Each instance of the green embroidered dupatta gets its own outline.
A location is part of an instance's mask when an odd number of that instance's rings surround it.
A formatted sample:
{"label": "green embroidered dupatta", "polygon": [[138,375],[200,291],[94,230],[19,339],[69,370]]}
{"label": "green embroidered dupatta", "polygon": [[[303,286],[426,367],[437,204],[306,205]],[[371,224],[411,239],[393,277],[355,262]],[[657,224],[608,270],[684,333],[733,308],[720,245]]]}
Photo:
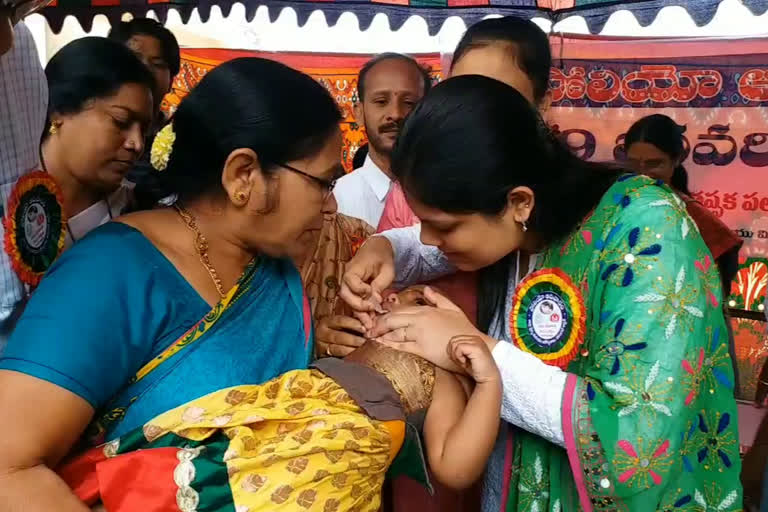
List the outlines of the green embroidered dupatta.
{"label": "green embroidered dupatta", "polygon": [[[574,349],[562,405],[565,450],[523,430],[515,429],[508,443],[502,510],[539,512],[600,511],[733,511],[742,509],[739,449],[733,371],[728,349],[728,336],[720,302],[721,286],[716,265],[681,200],[668,187],[647,178],[628,175],[619,179],[608,191],[595,211],[568,240],[549,249],[539,266],[542,271],[557,269],[569,277],[584,304],[585,328],[582,344]],[[521,325],[514,307],[510,320],[513,325]]]}

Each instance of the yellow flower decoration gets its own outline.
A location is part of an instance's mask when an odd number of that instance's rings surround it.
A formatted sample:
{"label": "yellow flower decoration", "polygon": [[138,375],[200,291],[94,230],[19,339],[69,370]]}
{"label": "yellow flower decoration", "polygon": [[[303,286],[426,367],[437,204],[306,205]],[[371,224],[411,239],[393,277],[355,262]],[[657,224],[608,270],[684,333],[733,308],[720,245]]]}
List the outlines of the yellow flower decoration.
{"label": "yellow flower decoration", "polygon": [[164,171],[167,167],[173,148],[176,138],[172,123],[168,123],[156,136],[153,142],[150,154],[150,163],[157,171]]}

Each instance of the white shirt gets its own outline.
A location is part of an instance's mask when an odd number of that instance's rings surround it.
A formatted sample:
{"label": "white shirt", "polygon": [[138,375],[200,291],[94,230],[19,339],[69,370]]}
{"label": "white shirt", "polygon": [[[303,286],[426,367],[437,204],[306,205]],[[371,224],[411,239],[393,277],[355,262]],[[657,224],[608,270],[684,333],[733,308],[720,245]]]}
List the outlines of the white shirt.
{"label": "white shirt", "polygon": [[100,226],[121,215],[123,210],[126,208],[133,198],[134,185],[126,180],[124,180],[122,185],[106,199],[99,201],[68,220],[66,227],[67,231],[65,239],[65,249],[70,247],[74,243],[82,238],[95,228]]}
{"label": "white shirt", "polygon": [[383,213],[386,199],[392,183],[391,179],[373,162],[369,155],[365,161],[363,166],[339,179],[334,190],[334,194],[338,205],[338,213],[363,220],[371,226],[377,228]]}
{"label": "white shirt", "polygon": [[[48,102],[48,92],[47,83],[32,35],[22,21],[14,27],[14,46],[0,58],[0,216],[4,215],[8,198],[17,180],[23,175],[39,167],[39,146],[44,127]],[[2,352],[4,324],[11,315],[15,307],[25,296],[24,287],[11,267],[9,257],[1,246],[5,230],[0,222],[0,352]]]}

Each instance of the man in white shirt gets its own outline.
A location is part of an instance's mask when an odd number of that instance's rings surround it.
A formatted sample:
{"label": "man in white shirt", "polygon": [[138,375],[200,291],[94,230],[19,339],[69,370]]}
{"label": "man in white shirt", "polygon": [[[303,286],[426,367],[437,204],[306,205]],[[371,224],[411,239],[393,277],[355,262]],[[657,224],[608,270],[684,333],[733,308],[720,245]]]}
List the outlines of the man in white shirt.
{"label": "man in white shirt", "polygon": [[[39,145],[45,122],[48,98],[47,84],[32,35],[19,18],[48,2],[36,0],[12,4],[4,0],[0,0],[0,219],[4,216],[5,206],[12,189],[19,177],[39,166]],[[23,285],[12,269],[7,255],[2,246],[4,231],[0,222],[0,354],[2,353],[6,337],[10,331],[25,294]]]}
{"label": "man in white shirt", "polygon": [[365,129],[369,144],[369,153],[363,166],[339,180],[334,190],[339,213],[362,219],[374,228],[378,226],[392,182],[390,167],[390,156],[403,121],[430,88],[431,80],[428,71],[420,66],[416,60],[406,55],[387,53],[375,57],[362,68],[358,77],[358,100],[355,106],[355,116],[358,123]]}

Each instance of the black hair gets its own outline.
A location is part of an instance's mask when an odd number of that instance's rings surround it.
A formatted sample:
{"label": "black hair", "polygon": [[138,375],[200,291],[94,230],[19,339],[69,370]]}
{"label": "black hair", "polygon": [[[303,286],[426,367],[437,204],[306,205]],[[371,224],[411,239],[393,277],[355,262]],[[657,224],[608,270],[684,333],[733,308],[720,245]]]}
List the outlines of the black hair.
{"label": "black hair", "polygon": [[365,80],[370,71],[378,64],[384,61],[391,60],[400,60],[411,64],[417,69],[421,76],[423,81],[425,96],[432,86],[432,80],[430,74],[430,70],[421,65],[413,57],[402,54],[389,52],[378,55],[371,59],[360,69],[357,82],[358,96],[358,101],[362,102],[364,98],[365,84]]}
{"label": "black hair", "polygon": [[221,173],[226,160],[231,152],[240,148],[250,148],[257,154],[263,172],[272,174],[278,165],[316,154],[338,127],[341,117],[339,108],[327,90],[311,77],[275,61],[259,58],[239,58],[223,63],[210,71],[180,104],[171,121],[176,136],[166,170],[160,172],[163,195],[176,194],[181,201],[191,200],[222,190]]}
{"label": "black hair", "polygon": [[72,41],[59,50],[50,60],[45,69],[49,92],[48,117],[46,128],[43,137],[47,137],[52,114],[74,114],[80,112],[90,100],[111,97],[125,84],[139,84],[147,87],[150,92],[154,91],[155,78],[144,64],[127,48],[123,45],[102,37],[86,37]]}
{"label": "black hair", "polygon": [[455,49],[451,65],[451,69],[465,54],[474,49],[481,48],[500,43],[508,45],[513,52],[517,66],[527,75],[533,86],[534,98],[537,104],[543,100],[549,88],[549,83],[552,61],[550,45],[547,35],[532,21],[512,16],[486,19],[469,27]]}
{"label": "black hair", "polygon": [[[482,76],[458,76],[437,85],[412,112],[404,124],[392,154],[392,170],[408,194],[429,207],[455,214],[480,214],[495,217],[503,213],[508,205],[508,192],[519,186],[527,186],[535,193],[535,202],[527,225],[545,245],[568,236],[596,205],[619,174],[613,167],[584,161],[578,158],[551,133],[533,106],[515,89],[499,81]],[[481,328],[488,332],[494,319],[503,321],[496,313],[503,310],[512,258],[511,254],[481,271],[478,298],[478,321]]]}
{"label": "black hair", "polygon": [[[685,147],[683,139],[685,127],[679,125],[667,115],[655,114],[643,118],[634,123],[626,134],[624,144],[627,152],[632,144],[639,142],[644,142],[654,146],[666,154],[673,160],[682,161],[685,155]],[[687,195],[691,194],[688,185],[688,174],[681,162],[674,169],[670,184],[675,189]]]}
{"label": "black hair", "polygon": [[169,69],[172,78],[179,74],[180,68],[180,50],[178,42],[173,33],[156,20],[149,18],[135,18],[129,21],[116,23],[111,29],[107,37],[125,45],[133,36],[142,35],[152,37],[156,39],[160,42],[162,48],[163,58]]}
{"label": "black hair", "polygon": [[359,168],[363,166],[369,152],[369,147],[367,142],[358,148],[353,157],[353,163],[352,161],[353,170]]}

